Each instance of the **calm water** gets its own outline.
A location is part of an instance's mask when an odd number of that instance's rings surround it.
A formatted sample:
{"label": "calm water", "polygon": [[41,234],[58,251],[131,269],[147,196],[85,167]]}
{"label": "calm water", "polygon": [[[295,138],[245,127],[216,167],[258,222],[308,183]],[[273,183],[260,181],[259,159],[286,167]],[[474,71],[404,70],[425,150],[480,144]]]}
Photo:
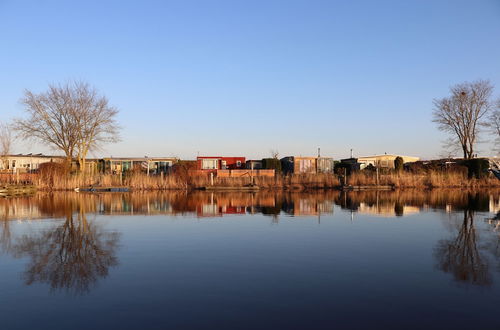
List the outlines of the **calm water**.
{"label": "calm water", "polygon": [[12,199],[0,199],[0,329],[365,329],[369,328],[392,329],[424,328],[429,329],[500,329],[500,196],[499,191],[479,192],[451,191],[405,192],[315,193],[156,193],[104,194],[64,193]]}

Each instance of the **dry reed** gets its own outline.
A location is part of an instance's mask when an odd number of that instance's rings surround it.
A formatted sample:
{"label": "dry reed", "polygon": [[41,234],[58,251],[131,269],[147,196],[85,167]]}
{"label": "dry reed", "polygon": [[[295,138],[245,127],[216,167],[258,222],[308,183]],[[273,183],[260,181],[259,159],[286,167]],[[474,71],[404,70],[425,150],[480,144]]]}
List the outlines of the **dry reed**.
{"label": "dry reed", "polygon": [[[140,173],[133,173],[125,176],[107,174],[91,175],[65,174],[49,176],[42,176],[38,174],[22,174],[18,175],[6,174],[0,174],[0,183],[12,183],[33,184],[41,190],[51,191],[62,190],[71,190],[84,187],[127,187],[133,190],[143,191],[152,190],[185,190],[194,189],[210,185],[212,180],[207,176],[180,176],[176,175],[150,176]],[[466,174],[455,172],[429,172],[424,174],[404,172],[400,173],[393,172],[379,175],[378,182],[375,172],[352,172],[347,179],[347,184],[353,186],[373,186],[377,185],[390,186],[397,188],[467,188],[500,187],[500,181],[493,177],[489,177],[481,179],[468,179]],[[265,189],[305,190],[339,188],[341,181],[337,175],[327,174],[307,174],[299,175],[268,177],[253,177],[253,184]],[[241,187],[250,185],[252,181],[251,177],[214,177],[214,185],[222,187]]]}
{"label": "dry reed", "polygon": [[[398,173],[394,172],[386,174],[379,174],[378,185],[392,186],[396,188],[469,188],[492,187],[500,187],[500,181],[491,176],[480,179],[469,179],[466,174],[458,172],[444,172],[431,171],[427,173],[414,173],[404,172]],[[347,178],[348,185],[357,186],[372,186],[377,185],[377,174],[369,172],[355,172]]]}

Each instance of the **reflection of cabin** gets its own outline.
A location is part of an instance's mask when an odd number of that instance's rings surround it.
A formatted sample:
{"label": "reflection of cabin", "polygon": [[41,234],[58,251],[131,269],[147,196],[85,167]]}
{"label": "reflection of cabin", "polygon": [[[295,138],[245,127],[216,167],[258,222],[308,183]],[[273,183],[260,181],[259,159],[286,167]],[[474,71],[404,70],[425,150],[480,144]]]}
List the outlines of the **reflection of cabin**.
{"label": "reflection of cabin", "polygon": [[134,170],[152,174],[170,173],[172,167],[179,159],[172,157],[154,157],[150,158],[148,157],[126,158],[114,158],[104,158],[99,160],[99,167],[101,172],[108,174],[116,174]]}
{"label": "reflection of cabin", "polygon": [[397,157],[401,157],[403,159],[403,163],[410,163],[419,161],[420,157],[405,156],[401,155],[387,154],[382,155],[376,155],[372,156],[342,159],[341,163],[345,164],[350,165],[352,169],[363,169],[370,165],[371,165],[377,168],[387,168],[394,169],[395,167],[394,161]]}
{"label": "reflection of cabin", "polygon": [[322,214],[333,214],[334,210],[334,202],[333,200],[318,198],[315,196],[293,195],[284,208],[285,212],[291,215],[298,216],[318,216]]}
{"label": "reflection of cabin", "polygon": [[248,200],[247,195],[236,194],[232,195],[218,195],[213,193],[209,195],[205,195],[204,197],[196,207],[197,217],[220,217],[226,214],[230,215],[245,214],[246,212],[246,205],[249,204],[250,200]]}
{"label": "reflection of cabin", "polygon": [[334,162],[332,158],[322,157],[307,157],[289,156],[281,159],[282,171],[286,174],[296,174],[329,173],[333,173],[334,166]]}
{"label": "reflection of cabin", "polygon": [[40,164],[44,163],[53,162],[57,162],[61,163],[65,161],[65,157],[61,156],[51,156],[40,154],[26,154],[10,155],[4,156],[0,158],[0,171],[4,172],[13,173],[17,172],[22,173],[27,173],[38,169]]}
{"label": "reflection of cabin", "polygon": [[405,216],[413,214],[416,214],[420,212],[420,207],[417,206],[399,205],[395,202],[386,202],[374,203],[376,204],[361,202],[356,211],[361,214],[366,214],[384,217]]}
{"label": "reflection of cabin", "polygon": [[208,204],[197,205],[197,217],[221,217],[226,214],[227,215],[239,215],[246,214],[246,208],[243,206],[219,205],[215,203],[206,203]]}

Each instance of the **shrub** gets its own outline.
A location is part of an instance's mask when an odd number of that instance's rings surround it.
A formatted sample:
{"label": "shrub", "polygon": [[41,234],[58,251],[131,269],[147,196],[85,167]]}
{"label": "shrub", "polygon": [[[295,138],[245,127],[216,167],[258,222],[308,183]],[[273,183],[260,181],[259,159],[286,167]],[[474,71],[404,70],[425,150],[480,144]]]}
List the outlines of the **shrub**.
{"label": "shrub", "polygon": [[338,162],[334,164],[334,173],[341,176],[345,174],[350,175],[351,173],[352,168],[351,164],[344,163],[340,162]]}
{"label": "shrub", "polygon": [[404,162],[403,158],[399,156],[395,158],[394,163],[395,170],[398,172],[401,172],[403,170]]}
{"label": "shrub", "polygon": [[487,159],[481,158],[473,158],[475,159],[464,160],[463,163],[468,169],[468,177],[471,178],[475,178],[480,179],[486,177],[488,174],[489,165],[489,161]]}
{"label": "shrub", "polygon": [[192,178],[191,174],[190,173],[195,170],[196,170],[197,165],[196,161],[182,161],[182,160],[175,163],[172,167],[172,172],[173,176],[174,176],[186,182],[186,183],[190,183]]}
{"label": "shrub", "polygon": [[281,173],[282,169],[280,160],[276,158],[266,158],[262,159],[262,168],[265,169],[274,169],[276,173]]}
{"label": "shrub", "polygon": [[376,168],[377,169],[373,164],[368,164],[363,170],[363,171],[370,172],[376,172]]}

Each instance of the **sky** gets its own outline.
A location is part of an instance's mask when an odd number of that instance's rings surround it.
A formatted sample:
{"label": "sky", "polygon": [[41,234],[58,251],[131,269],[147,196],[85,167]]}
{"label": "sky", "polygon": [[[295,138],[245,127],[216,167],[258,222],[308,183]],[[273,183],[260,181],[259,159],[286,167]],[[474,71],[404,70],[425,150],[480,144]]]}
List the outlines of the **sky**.
{"label": "sky", "polygon": [[[106,146],[93,156],[174,156],[192,160],[198,155],[269,157],[271,148],[281,155],[316,155],[319,146],[323,157],[347,158],[352,148],[355,156],[392,153],[434,158],[443,154],[442,142],[447,138],[432,121],[433,99],[448,96],[450,85],[487,78],[496,86],[495,95],[500,97],[500,0],[328,1],[257,1],[203,1],[46,1],[0,0],[0,121],[6,122],[24,115],[20,99],[26,89],[39,93],[47,89],[48,84],[82,80],[94,86],[119,110],[118,121],[122,127],[121,142]],[[56,153],[45,145],[16,141],[15,153]],[[479,145],[479,154],[491,155],[492,144],[486,142]]]}

